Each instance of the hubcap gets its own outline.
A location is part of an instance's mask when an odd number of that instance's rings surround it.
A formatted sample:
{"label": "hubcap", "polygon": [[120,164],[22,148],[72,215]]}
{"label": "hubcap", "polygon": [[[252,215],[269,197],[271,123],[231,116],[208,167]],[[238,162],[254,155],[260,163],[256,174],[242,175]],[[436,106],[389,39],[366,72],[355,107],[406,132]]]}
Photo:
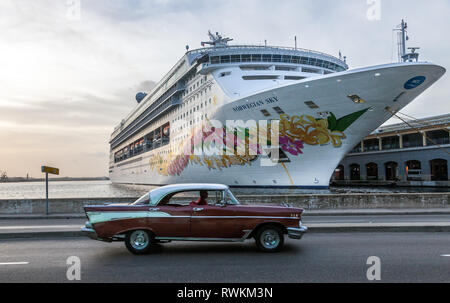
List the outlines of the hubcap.
{"label": "hubcap", "polygon": [[140,230],[137,230],[132,233],[130,237],[131,246],[135,249],[139,250],[143,249],[147,247],[149,243],[149,238],[148,234],[144,231]]}
{"label": "hubcap", "polygon": [[275,248],[279,245],[280,241],[280,237],[278,233],[274,230],[270,230],[272,229],[264,231],[261,235],[261,239],[260,239],[263,246],[268,249],[271,249]]}

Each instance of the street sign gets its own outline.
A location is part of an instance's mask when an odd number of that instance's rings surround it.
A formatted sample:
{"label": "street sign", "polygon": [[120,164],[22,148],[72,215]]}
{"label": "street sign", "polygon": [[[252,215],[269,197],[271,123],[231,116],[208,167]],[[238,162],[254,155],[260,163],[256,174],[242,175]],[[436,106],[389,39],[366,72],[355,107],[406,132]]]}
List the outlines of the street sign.
{"label": "street sign", "polygon": [[41,172],[46,173],[57,175],[59,175],[59,170],[60,169],[51,167],[45,166],[41,166]]}
{"label": "street sign", "polygon": [[48,192],[48,174],[60,175],[59,174],[59,170],[60,169],[46,166],[41,166],[41,172],[45,173],[46,179],[46,215],[50,214],[49,213],[49,209]]}

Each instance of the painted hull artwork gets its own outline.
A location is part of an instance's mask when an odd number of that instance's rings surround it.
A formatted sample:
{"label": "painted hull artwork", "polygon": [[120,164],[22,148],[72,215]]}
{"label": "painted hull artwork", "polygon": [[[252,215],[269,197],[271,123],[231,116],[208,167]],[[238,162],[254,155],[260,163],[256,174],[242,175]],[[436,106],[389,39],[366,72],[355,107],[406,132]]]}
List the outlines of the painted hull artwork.
{"label": "painted hull artwork", "polygon": [[[196,155],[194,151],[199,149],[208,151],[218,138],[213,137],[217,132],[213,131],[205,132],[204,129],[215,129],[210,125],[207,127],[203,128],[192,134],[189,140],[190,144],[182,143],[178,153],[171,152],[168,156],[163,157],[159,155],[150,159],[150,168],[159,175],[168,176],[180,176],[188,165],[199,165],[208,167],[211,170],[220,170],[234,166],[239,166],[250,165],[258,156],[263,154],[261,146],[257,145],[252,146],[248,141],[251,141],[250,134],[258,134],[258,130],[238,128],[234,130],[225,129],[225,135],[219,139],[223,140],[224,151],[222,155],[202,156]],[[290,116],[286,114],[280,115],[279,138],[279,145],[282,151],[292,156],[299,157],[303,154],[304,145],[318,146],[322,146],[331,144],[334,148],[340,148],[342,145],[342,140],[346,139],[345,130],[370,109],[368,108],[345,116],[338,119],[332,112],[327,119],[321,118],[317,119],[311,116],[305,115],[296,115]],[[259,134],[264,134],[264,137],[269,138],[269,146],[270,144],[270,128],[266,131],[259,130]],[[237,148],[245,144],[245,155],[237,154]],[[227,138],[234,138],[234,142],[229,143]],[[229,146],[233,146],[234,150],[230,150]],[[191,144],[194,142],[199,142],[199,144]],[[195,136],[200,136],[197,141]]]}

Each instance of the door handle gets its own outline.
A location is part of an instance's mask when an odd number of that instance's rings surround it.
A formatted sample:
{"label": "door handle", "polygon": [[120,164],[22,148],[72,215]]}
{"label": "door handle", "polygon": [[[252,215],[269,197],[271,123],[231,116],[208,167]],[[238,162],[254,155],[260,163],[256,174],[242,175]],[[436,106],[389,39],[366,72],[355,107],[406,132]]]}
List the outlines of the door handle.
{"label": "door handle", "polygon": [[204,208],[194,208],[193,211],[195,212],[199,212],[204,210]]}
{"label": "door handle", "polygon": [[159,208],[150,208],[149,211],[159,211]]}

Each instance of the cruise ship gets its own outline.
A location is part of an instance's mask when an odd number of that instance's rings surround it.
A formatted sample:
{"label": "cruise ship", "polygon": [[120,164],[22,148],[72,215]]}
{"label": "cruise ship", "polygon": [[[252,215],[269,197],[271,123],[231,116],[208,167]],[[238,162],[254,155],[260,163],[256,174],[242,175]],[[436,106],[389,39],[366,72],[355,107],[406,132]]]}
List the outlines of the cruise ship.
{"label": "cruise ship", "polygon": [[[201,43],[202,48],[191,50],[186,45],[186,53],[150,92],[136,94],[137,105],[114,130],[110,139],[109,175],[112,183],[156,185],[179,183],[221,183],[233,187],[256,188],[328,188],[331,176],[342,159],[364,138],[412,101],[445,74],[445,68],[432,63],[419,61],[416,48],[407,53],[405,41],[406,23],[402,22],[400,30],[400,62],[349,70],[345,57],[305,49],[262,45],[233,45],[228,43],[233,40],[209,31],[210,41]],[[233,140],[234,149],[222,153],[194,152],[200,148],[215,146],[217,141],[206,141],[212,130],[217,134],[216,122],[224,124],[222,139],[227,150],[229,139]],[[269,139],[258,140],[256,152],[249,152],[249,128],[255,128],[255,124],[247,121],[256,121],[258,134],[265,133]],[[226,121],[244,121],[244,129],[228,129]],[[244,153],[237,153],[237,145],[245,145]],[[276,128],[279,140],[272,139]],[[275,159],[270,155],[279,154]]]}

